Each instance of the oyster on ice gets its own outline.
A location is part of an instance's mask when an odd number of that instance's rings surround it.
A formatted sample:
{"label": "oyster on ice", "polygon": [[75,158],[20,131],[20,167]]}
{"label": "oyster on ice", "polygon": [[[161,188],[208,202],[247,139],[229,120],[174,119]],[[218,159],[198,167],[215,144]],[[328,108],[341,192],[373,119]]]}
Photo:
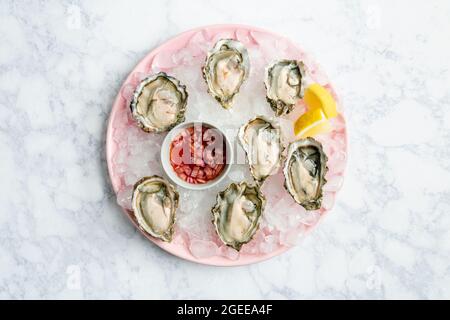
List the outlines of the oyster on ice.
{"label": "oyster on ice", "polygon": [[285,178],[285,187],[297,203],[301,205],[307,210],[315,210],[321,208],[323,186],[326,182],[325,175],[328,169],[326,165],[327,157],[323,150],[322,145],[315,139],[310,137],[290,143],[288,149],[287,159],[283,170]]}
{"label": "oyster on ice", "polygon": [[303,63],[301,61],[289,60],[279,60],[268,66],[265,71],[265,76],[266,98],[274,112],[279,116],[290,113],[295,105],[303,96],[305,81],[305,71]]}
{"label": "oyster on ice", "polygon": [[157,133],[167,131],[185,119],[185,113],[188,95],[186,91],[186,87],[173,77],[169,76],[165,72],[161,72],[150,76],[141,81],[135,91],[131,104],[131,112],[138,124],[144,131]]}
{"label": "oyster on ice", "polygon": [[217,195],[215,206],[211,210],[213,217],[213,223],[217,233],[222,242],[238,251],[240,250],[242,245],[249,242],[259,228],[260,219],[264,209],[265,203],[265,199],[258,186],[252,186],[243,181],[240,184],[232,183],[223,191]]}
{"label": "oyster on ice", "polygon": [[245,150],[251,173],[257,183],[260,184],[269,176],[275,174],[281,168],[283,147],[281,140],[281,133],[278,123],[263,116],[257,116],[241,127],[238,134],[239,140],[244,150]]}
{"label": "oyster on ice", "polygon": [[176,218],[176,210],[178,206],[179,194],[171,184],[161,177],[155,175],[150,177],[144,177],[135,184],[132,199],[132,207],[135,216],[140,227],[152,236],[167,242],[171,242],[174,231],[174,226]]}
{"label": "oyster on ice", "polygon": [[209,51],[207,57],[203,70],[203,75],[208,87],[208,92],[226,109],[231,108],[234,96],[238,93],[242,84],[247,78],[249,74],[250,64],[247,50],[243,44],[237,40],[227,39],[222,39],[216,43],[212,50]]}

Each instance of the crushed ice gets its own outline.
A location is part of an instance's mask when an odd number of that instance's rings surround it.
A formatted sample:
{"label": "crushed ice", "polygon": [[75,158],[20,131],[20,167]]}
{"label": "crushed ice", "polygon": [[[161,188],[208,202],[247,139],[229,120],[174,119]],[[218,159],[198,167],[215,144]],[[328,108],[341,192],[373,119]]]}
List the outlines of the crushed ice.
{"label": "crushed ice", "polygon": [[[113,156],[113,165],[114,175],[120,177],[122,187],[117,194],[117,203],[125,209],[131,210],[131,197],[133,186],[141,177],[152,175],[164,175],[159,156],[164,134],[145,133],[137,127],[131,117],[128,107],[135,87],[147,74],[163,70],[174,76],[186,85],[189,94],[186,121],[199,120],[210,122],[219,126],[231,140],[235,140],[237,129],[245,122],[256,115],[264,115],[272,117],[273,113],[266,101],[263,80],[265,66],[274,59],[283,58],[301,59],[305,62],[310,79],[330,88],[328,79],[315,62],[284,39],[279,39],[263,33],[239,29],[233,32],[210,36],[207,31],[201,31],[193,35],[184,47],[173,53],[160,52],[146,68],[146,73],[136,72],[122,88],[123,106],[113,124],[113,137],[118,149]],[[316,137],[322,144],[329,159],[328,164],[329,170],[326,177],[328,182],[324,187],[323,209],[309,212],[294,202],[283,186],[284,178],[281,172],[268,178],[262,190],[268,199],[260,228],[252,241],[242,247],[241,254],[268,254],[284,246],[294,246],[300,241],[307,230],[316,224],[322,214],[333,207],[335,194],[340,189],[343,180],[342,176],[346,161],[345,121],[341,115],[331,120],[334,130],[330,133]],[[248,166],[242,163],[243,151],[236,143],[235,152],[238,164],[234,164],[227,178],[218,185],[205,191],[191,191],[179,187],[180,197],[180,206],[178,211],[177,230],[180,234],[177,239],[185,245],[196,258],[207,258],[215,256],[222,256],[232,260],[238,260],[240,253],[220,243],[211,222],[210,208],[214,205],[217,193],[222,190],[231,182],[252,181]],[[219,38],[230,38],[237,38],[247,46],[252,64],[249,78],[243,85],[235,100],[233,110],[223,110],[206,91],[206,87],[200,71],[207,52]],[[280,119],[283,134],[286,142],[292,141],[294,137],[291,122],[306,110],[301,102],[291,114]]]}

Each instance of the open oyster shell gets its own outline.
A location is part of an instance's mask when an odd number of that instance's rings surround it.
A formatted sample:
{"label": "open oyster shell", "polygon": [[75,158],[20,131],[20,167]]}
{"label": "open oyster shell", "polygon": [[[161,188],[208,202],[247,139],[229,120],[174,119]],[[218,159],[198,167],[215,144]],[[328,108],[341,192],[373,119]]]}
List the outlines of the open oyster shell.
{"label": "open oyster shell", "polygon": [[288,153],[283,172],[285,177],[285,187],[297,203],[301,205],[307,210],[315,210],[321,208],[323,186],[326,182],[325,175],[328,169],[326,165],[328,158],[324,152],[321,143],[314,139],[310,137],[290,143],[288,149]]}
{"label": "open oyster shell", "polygon": [[179,194],[171,184],[161,177],[155,175],[150,177],[144,177],[135,184],[132,199],[132,209],[139,225],[142,229],[154,237],[167,242],[171,242],[174,231],[174,226],[176,218],[176,210],[178,206]]}
{"label": "open oyster shell", "polygon": [[287,114],[292,110],[295,105],[303,96],[305,84],[305,71],[303,63],[301,61],[289,60],[279,60],[268,66],[265,71],[265,77],[266,97],[271,107],[277,116]]}
{"label": "open oyster shell", "polygon": [[232,183],[223,191],[217,195],[215,206],[211,210],[213,217],[213,223],[217,233],[222,242],[238,251],[240,250],[242,245],[249,242],[259,228],[260,219],[264,209],[265,203],[265,199],[258,186],[252,186],[243,181],[238,184]]}
{"label": "open oyster shell", "polygon": [[281,165],[283,158],[282,154],[283,150],[280,127],[276,121],[263,116],[256,116],[240,128],[238,135],[239,141],[246,153],[247,158],[252,176],[258,184],[262,184],[267,177],[277,173]]}
{"label": "open oyster shell", "polygon": [[139,126],[146,132],[162,132],[167,131],[185,119],[185,113],[188,95],[186,91],[186,87],[173,77],[169,76],[165,72],[161,72],[150,76],[141,81],[135,91],[131,105],[131,111]]}
{"label": "open oyster shell", "polygon": [[234,96],[238,93],[242,84],[247,78],[249,74],[250,64],[247,50],[243,44],[237,40],[227,39],[222,39],[217,42],[211,51],[209,51],[207,57],[203,70],[203,75],[208,87],[208,92],[226,109],[231,108]]}

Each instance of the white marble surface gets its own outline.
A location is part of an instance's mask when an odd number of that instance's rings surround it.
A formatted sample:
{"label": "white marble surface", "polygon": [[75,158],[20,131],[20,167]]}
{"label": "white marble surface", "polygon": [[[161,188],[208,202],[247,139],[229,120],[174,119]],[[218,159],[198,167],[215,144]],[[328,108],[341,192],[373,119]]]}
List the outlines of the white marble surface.
{"label": "white marble surface", "polygon": [[[446,1],[278,1],[264,4],[260,1],[184,1],[23,1],[1,0],[0,9],[0,298],[256,298],[450,298],[450,43],[450,3]],[[186,262],[165,253],[143,238],[121,212],[114,199],[106,170],[104,142],[107,118],[114,98],[127,73],[151,49],[177,33],[197,26],[229,22],[256,25],[288,36],[313,54],[329,74],[345,104],[350,134],[350,159],[345,183],[334,210],[300,246],[279,257],[256,265],[233,268],[209,267]]]}

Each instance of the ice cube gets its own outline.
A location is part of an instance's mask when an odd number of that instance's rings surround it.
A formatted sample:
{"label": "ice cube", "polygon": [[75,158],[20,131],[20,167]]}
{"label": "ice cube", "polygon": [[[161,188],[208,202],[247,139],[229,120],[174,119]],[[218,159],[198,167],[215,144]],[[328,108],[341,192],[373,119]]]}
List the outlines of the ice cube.
{"label": "ice cube", "polygon": [[289,231],[282,233],[280,233],[280,237],[279,242],[282,245],[292,247],[290,246],[295,246],[299,244],[303,238],[306,229],[305,227],[301,227],[297,229],[290,229]]}
{"label": "ice cube", "polygon": [[280,57],[288,58],[292,58],[290,57],[288,57],[288,50],[290,46],[290,45],[287,39],[283,38],[282,38],[275,40],[275,47]]}
{"label": "ice cube", "polygon": [[311,71],[310,69],[310,75],[313,81],[321,85],[322,86],[327,86],[325,85],[329,84],[329,79],[325,73],[321,71],[321,68],[317,66],[314,69],[313,67]]}
{"label": "ice cube", "polygon": [[320,218],[320,210],[315,210],[313,211],[301,210],[298,216],[299,221],[303,224],[309,226],[315,225],[318,221]]}
{"label": "ice cube", "polygon": [[245,179],[245,175],[243,171],[245,169],[240,166],[237,165],[233,166],[233,172],[232,170],[229,174],[229,178],[235,182],[240,182],[244,180]]}
{"label": "ice cube", "polygon": [[301,206],[297,204],[293,204],[289,209],[288,217],[288,222],[289,228],[293,228],[297,227],[300,223],[302,223],[303,218],[307,213],[305,209]]}
{"label": "ice cube", "polygon": [[192,239],[190,242],[189,249],[193,256],[199,259],[202,259],[212,257],[217,255],[219,251],[217,246],[214,242],[210,241],[198,240]]}
{"label": "ice cube", "polygon": [[326,176],[327,181],[323,188],[324,191],[335,192],[341,189],[343,182],[343,177],[340,175],[336,175],[330,176],[328,175],[329,171]]}
{"label": "ice cube", "polygon": [[180,213],[178,219],[178,226],[187,232],[190,238],[195,239],[212,240],[216,238],[214,228],[211,222],[211,215],[210,210],[214,203],[217,190],[212,191],[208,190],[202,191],[195,191],[179,188],[180,196],[180,204],[179,208]]}
{"label": "ice cube", "polygon": [[278,239],[277,237],[273,235],[270,235],[265,237],[264,241],[260,243],[259,248],[261,253],[267,254],[273,252],[278,246]]}
{"label": "ice cube", "polygon": [[193,63],[194,59],[195,53],[188,49],[189,48],[184,48],[172,56],[173,62],[176,65],[190,65]]}
{"label": "ice cube", "polygon": [[224,245],[220,247],[220,251],[221,255],[231,260],[236,260],[238,259],[240,255],[238,251],[232,248],[225,245]]}
{"label": "ice cube", "polygon": [[289,196],[283,186],[284,184],[284,176],[282,172],[276,174],[268,177],[265,181],[262,187],[262,192],[266,195],[267,205],[269,207],[271,207],[283,197],[285,196]]}
{"label": "ice cube", "polygon": [[335,198],[333,192],[324,192],[322,203],[322,208],[326,209],[327,210],[331,210],[334,205]]}
{"label": "ice cube", "polygon": [[113,167],[114,172],[118,173],[119,175],[123,175],[128,169],[128,167],[124,164],[114,164]]}
{"label": "ice cube", "polygon": [[174,61],[171,54],[169,54],[166,52],[162,51],[157,54],[154,58],[152,63],[152,67],[160,69],[170,69],[176,66],[177,65]]}
{"label": "ice cube", "polygon": [[113,163],[117,164],[118,165],[125,164],[127,160],[128,156],[128,150],[126,149],[119,149],[115,154],[113,158]]}
{"label": "ice cube", "polygon": [[335,131],[336,131],[340,132],[345,129],[345,121],[342,115],[338,115],[337,117],[332,118],[329,120],[331,124]]}
{"label": "ice cube", "polygon": [[190,213],[195,206],[194,201],[191,196],[191,193],[184,189],[183,188],[184,191],[183,192],[179,191],[181,192],[180,201],[180,210],[184,211],[182,212]]}
{"label": "ice cube", "polygon": [[251,255],[258,254],[260,249],[259,247],[261,243],[265,240],[263,231],[259,229],[253,237],[251,241],[243,245],[240,252],[244,254],[249,254]]}
{"label": "ice cube", "polygon": [[184,231],[179,229],[175,224],[175,230],[173,238],[171,243],[178,245],[185,245],[185,239],[186,235]]}
{"label": "ice cube", "polygon": [[142,144],[140,143],[133,143],[135,144],[131,144],[129,149],[130,155],[134,156],[142,152]]}
{"label": "ice cube", "polygon": [[143,176],[149,175],[150,174],[148,166],[148,161],[144,161],[147,160],[138,156],[134,156],[130,155],[127,162],[129,172],[140,178]]}
{"label": "ice cube", "polygon": [[212,41],[214,45],[217,41],[224,39],[234,39],[235,37],[235,33],[232,31],[225,31],[218,33],[214,35]]}
{"label": "ice cube", "polygon": [[296,138],[294,131],[294,123],[289,119],[279,118],[278,121],[280,125],[282,140],[287,143],[294,141]]}
{"label": "ice cube", "polygon": [[208,49],[209,49],[210,45],[207,34],[204,30],[201,30],[192,36],[192,37],[189,41],[187,48],[191,54],[191,55],[195,57],[195,56],[204,55]]}
{"label": "ice cube", "polygon": [[261,49],[265,47],[275,47],[275,40],[273,36],[269,34],[263,32],[255,31],[251,31],[250,34],[259,46],[259,49]]}
{"label": "ice cube", "polygon": [[132,210],[132,197],[133,187],[129,186],[127,186],[123,188],[117,193],[117,203],[123,208],[127,210]]}
{"label": "ice cube", "polygon": [[124,175],[124,181],[127,186],[134,186],[135,183],[140,179],[135,173],[130,171],[131,170],[127,170],[127,171]]}
{"label": "ice cube", "polygon": [[237,40],[244,44],[246,46],[254,44],[253,38],[250,35],[248,30],[244,29],[237,29],[235,32],[235,36]]}
{"label": "ice cube", "polygon": [[338,174],[343,172],[345,168],[346,164],[346,155],[345,151],[341,150],[334,152],[330,157],[327,163],[327,165],[329,169],[332,174]]}

